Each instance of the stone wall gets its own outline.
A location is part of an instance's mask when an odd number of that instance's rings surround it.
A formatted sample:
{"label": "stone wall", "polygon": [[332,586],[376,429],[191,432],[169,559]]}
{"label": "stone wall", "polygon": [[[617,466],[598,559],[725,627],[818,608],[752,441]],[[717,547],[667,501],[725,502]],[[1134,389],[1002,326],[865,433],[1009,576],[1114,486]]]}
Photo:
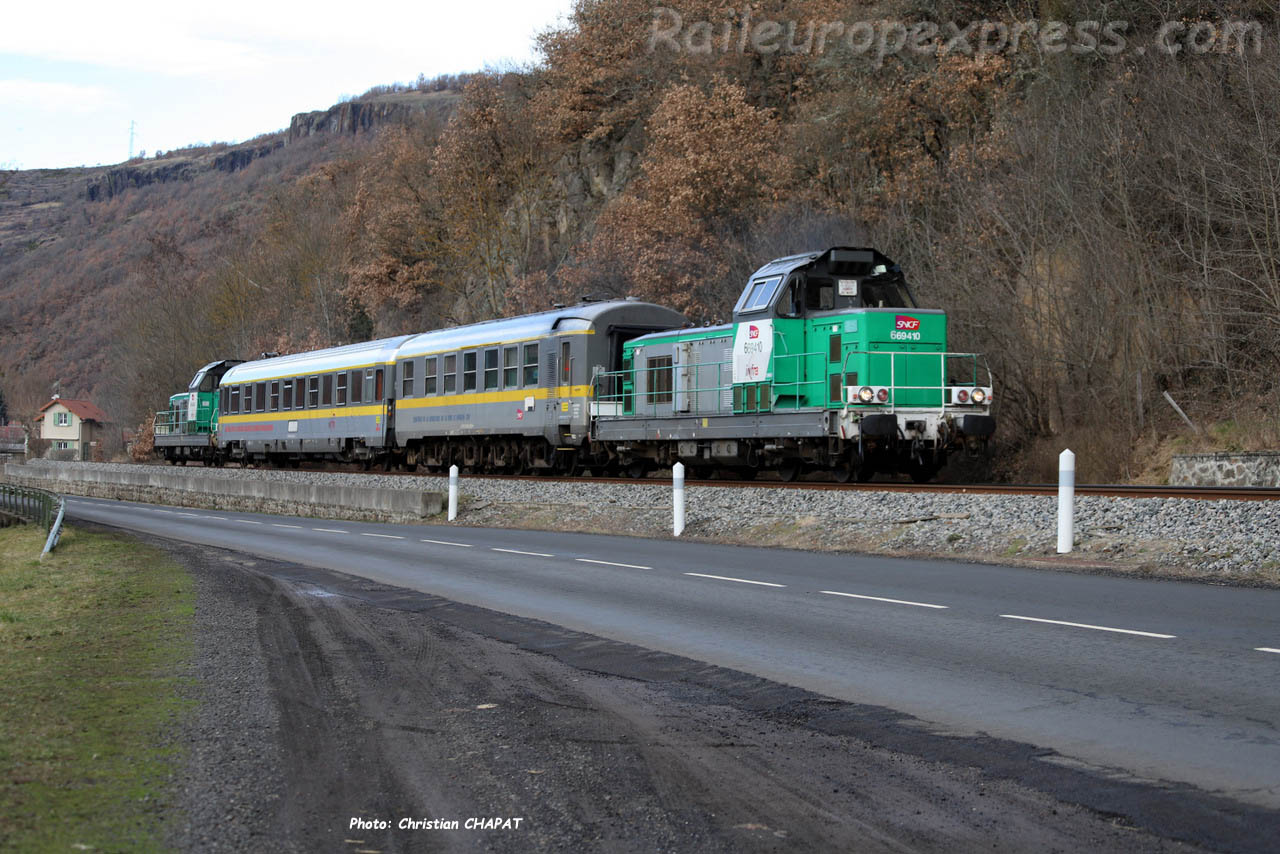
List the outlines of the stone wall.
{"label": "stone wall", "polygon": [[1226,486],[1249,487],[1280,487],[1280,452],[1257,452],[1253,453],[1227,453],[1175,455],[1172,460],[1169,484],[1176,486]]}
{"label": "stone wall", "polygon": [[43,488],[63,494],[238,512],[256,512],[330,519],[391,522],[419,522],[442,511],[443,497],[440,492],[315,484],[287,483],[266,480],[230,479],[203,476],[196,470],[190,473],[169,471],[152,466],[138,467],[137,471],[100,470],[48,465],[28,465],[9,463],[3,466],[3,479],[8,482]]}

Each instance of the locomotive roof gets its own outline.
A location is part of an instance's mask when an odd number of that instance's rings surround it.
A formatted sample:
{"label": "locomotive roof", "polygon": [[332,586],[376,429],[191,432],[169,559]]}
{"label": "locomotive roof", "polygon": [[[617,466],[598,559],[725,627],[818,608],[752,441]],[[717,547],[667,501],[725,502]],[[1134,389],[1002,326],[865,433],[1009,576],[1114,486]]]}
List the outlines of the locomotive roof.
{"label": "locomotive roof", "polygon": [[223,375],[221,383],[225,385],[252,382],[283,377],[331,372],[394,361],[398,347],[413,336],[403,335],[395,337],[325,349],[245,362],[230,369]]}
{"label": "locomotive roof", "polygon": [[570,306],[511,318],[498,319],[419,334],[402,345],[399,357],[406,358],[431,353],[530,340],[561,333],[583,332],[612,324],[627,325],[683,325],[684,317],[671,309],[633,299],[620,299],[595,302],[585,302]]}
{"label": "locomotive roof", "polygon": [[829,263],[859,262],[879,266],[883,265],[887,270],[895,268],[896,264],[877,250],[869,247],[851,247],[839,246],[787,256],[770,261],[753,273],[750,280],[772,275],[785,274],[808,265],[817,260],[826,257]]}

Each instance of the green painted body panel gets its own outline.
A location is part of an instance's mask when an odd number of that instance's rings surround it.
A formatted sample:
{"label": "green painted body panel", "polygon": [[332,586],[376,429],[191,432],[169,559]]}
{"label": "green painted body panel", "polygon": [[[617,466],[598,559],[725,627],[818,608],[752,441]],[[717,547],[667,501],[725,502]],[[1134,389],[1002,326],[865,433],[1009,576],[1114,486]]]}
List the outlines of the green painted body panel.
{"label": "green painted body panel", "polygon": [[[890,387],[890,404],[901,407],[943,408],[948,374],[956,365],[944,364],[947,347],[947,317],[943,312],[905,309],[854,309],[800,318],[772,317],[773,347],[769,368],[760,381],[734,384],[733,411],[739,413],[769,411],[843,408],[846,386]],[[651,335],[638,342],[627,342],[623,349],[624,414],[633,414],[635,349],[724,337],[734,342],[738,326],[752,321],[744,321],[729,328],[675,330],[668,334]]]}

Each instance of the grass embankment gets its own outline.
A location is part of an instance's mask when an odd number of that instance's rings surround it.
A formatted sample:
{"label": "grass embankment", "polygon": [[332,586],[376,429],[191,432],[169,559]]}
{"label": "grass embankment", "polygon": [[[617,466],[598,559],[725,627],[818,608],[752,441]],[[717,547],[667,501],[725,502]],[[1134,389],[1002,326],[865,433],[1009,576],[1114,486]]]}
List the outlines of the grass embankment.
{"label": "grass embankment", "polygon": [[180,668],[190,655],[194,594],[191,577],[160,551],[122,536],[67,529],[58,548],[41,562],[44,533],[31,525],[0,530],[0,849],[22,851],[150,851],[163,849],[163,806],[176,752],[165,733],[183,712]]}

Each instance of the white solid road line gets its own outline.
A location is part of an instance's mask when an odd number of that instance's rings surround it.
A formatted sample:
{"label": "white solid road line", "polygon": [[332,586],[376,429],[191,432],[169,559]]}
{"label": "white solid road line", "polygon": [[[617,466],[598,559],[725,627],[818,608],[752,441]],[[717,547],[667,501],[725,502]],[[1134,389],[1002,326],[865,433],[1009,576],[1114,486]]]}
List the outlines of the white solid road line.
{"label": "white solid road line", "polygon": [[469,548],[474,546],[471,544],[467,544],[448,541],[444,541],[429,539],[422,539],[421,542],[428,543],[452,546]]}
{"label": "white solid road line", "polygon": [[379,534],[377,533],[361,532],[362,536],[383,538],[396,539],[405,539],[405,536]]}
{"label": "white solid road line", "polygon": [[825,594],[860,599],[904,605],[936,609],[948,609],[949,606],[925,603],[881,597],[825,590],[820,592]]}
{"label": "white solid road line", "polygon": [[272,523],[272,526],[276,527],[292,529],[302,529],[302,526],[286,524],[276,523]]}
{"label": "white solid road line", "polygon": [[649,566],[636,565],[607,561],[579,558],[575,561],[582,562],[626,568],[645,569],[653,569]]}
{"label": "white solid road line", "polygon": [[689,572],[684,575],[689,576],[742,583],[779,588],[785,587],[787,585],[732,577]]}
{"label": "white solid road line", "polygon": [[1276,654],[1280,654],[1280,649],[1263,647],[1259,647],[1254,650],[1263,652]]}
{"label": "white solid road line", "polygon": [[499,548],[490,548],[494,551],[508,553],[531,556],[553,557],[552,554],[515,550]]}
{"label": "white solid road line", "polygon": [[1177,637],[1173,635],[1109,627],[1072,622],[1005,614],[1001,614],[1000,617],[1004,618],[1088,629],[1163,639],[1171,639]]}
{"label": "white solid road line", "polygon": [[338,529],[316,528],[312,528],[311,530],[319,532],[323,532],[344,534],[348,533],[347,531]]}

